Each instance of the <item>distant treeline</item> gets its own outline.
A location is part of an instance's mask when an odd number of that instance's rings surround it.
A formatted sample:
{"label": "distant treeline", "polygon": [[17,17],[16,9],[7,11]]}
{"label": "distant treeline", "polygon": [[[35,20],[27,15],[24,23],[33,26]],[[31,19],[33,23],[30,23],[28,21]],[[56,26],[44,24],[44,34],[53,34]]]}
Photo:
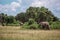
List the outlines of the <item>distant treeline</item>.
{"label": "distant treeline", "polygon": [[25,11],[27,12],[23,12],[19,13],[15,16],[8,16],[7,14],[1,13],[0,14],[0,25],[1,23],[4,27],[4,25],[12,24],[16,24],[23,23],[24,25],[24,23],[29,21],[29,19],[33,19],[34,21],[38,23],[42,21],[46,21],[51,22],[59,21],[59,19],[55,16],[53,14],[48,8],[42,7],[30,7]]}

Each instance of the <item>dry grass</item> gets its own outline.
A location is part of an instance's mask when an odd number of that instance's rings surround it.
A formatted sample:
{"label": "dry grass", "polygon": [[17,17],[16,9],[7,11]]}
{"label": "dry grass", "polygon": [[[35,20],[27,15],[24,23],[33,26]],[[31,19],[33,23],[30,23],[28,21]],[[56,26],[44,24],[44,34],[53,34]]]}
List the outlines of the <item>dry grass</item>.
{"label": "dry grass", "polygon": [[9,27],[3,26],[5,27],[0,26],[0,40],[60,40],[60,30],[20,30],[20,27],[16,27],[12,26],[14,27],[8,26]]}

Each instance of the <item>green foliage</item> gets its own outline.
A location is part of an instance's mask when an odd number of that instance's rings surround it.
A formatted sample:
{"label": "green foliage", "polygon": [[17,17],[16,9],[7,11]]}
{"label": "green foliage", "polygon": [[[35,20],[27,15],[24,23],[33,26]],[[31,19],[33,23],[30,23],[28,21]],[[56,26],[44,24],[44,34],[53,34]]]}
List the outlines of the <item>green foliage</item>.
{"label": "green foliage", "polygon": [[34,22],[34,20],[33,19],[29,19],[28,24],[29,25],[33,24]]}
{"label": "green foliage", "polygon": [[13,24],[19,24],[20,22],[15,20],[15,18]]}
{"label": "green foliage", "polygon": [[51,11],[44,7],[38,8],[40,7],[29,7],[26,11],[27,16],[28,18],[32,18],[36,20],[37,22],[44,21],[50,21],[48,22],[53,21],[58,21],[58,18],[53,15]]}
{"label": "green foliage", "polygon": [[0,22],[2,25],[3,27],[4,25],[6,14],[2,13],[0,15]]}
{"label": "green foliage", "polygon": [[15,20],[21,21],[23,23],[28,21],[28,19],[25,14],[26,13],[20,13],[18,14],[17,14],[15,18],[17,19]]}
{"label": "green foliage", "polygon": [[7,16],[6,18],[6,22],[9,23],[13,23],[14,21],[14,17],[12,16]]}
{"label": "green foliage", "polygon": [[[30,7],[26,10],[26,12],[22,12],[16,15],[15,17],[14,16],[9,16],[7,14],[2,13],[0,14],[0,24],[5,25],[5,24],[9,26],[13,26],[13,25],[19,25],[20,22],[23,23],[23,28],[27,28],[27,29],[40,29],[42,27],[39,24],[42,21],[47,21],[50,22],[51,29],[60,29],[60,22],[58,22],[59,21],[58,18],[54,16],[50,10],[48,10],[48,8],[45,8],[45,7]],[[56,22],[56,21],[58,21]],[[38,24],[37,24],[38,23]]]}
{"label": "green foliage", "polygon": [[10,23],[9,23],[5,26],[20,26],[19,21],[14,20],[14,22]]}
{"label": "green foliage", "polygon": [[20,24],[8,23],[7,26],[20,26]]}
{"label": "green foliage", "polygon": [[28,22],[24,23],[23,28],[28,29],[38,29],[38,25],[37,22],[36,22],[32,19],[31,18]]}
{"label": "green foliage", "polygon": [[60,29],[60,22],[51,22],[50,27],[52,29]]}

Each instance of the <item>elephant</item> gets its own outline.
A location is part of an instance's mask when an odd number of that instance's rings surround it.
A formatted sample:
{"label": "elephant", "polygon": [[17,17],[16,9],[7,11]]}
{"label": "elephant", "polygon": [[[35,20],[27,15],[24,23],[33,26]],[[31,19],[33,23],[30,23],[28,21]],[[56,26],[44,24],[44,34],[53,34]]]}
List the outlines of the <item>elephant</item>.
{"label": "elephant", "polygon": [[19,23],[21,27],[23,24],[22,22]]}
{"label": "elephant", "polygon": [[50,27],[49,22],[40,22],[39,24],[41,25],[42,29],[45,29],[50,30]]}

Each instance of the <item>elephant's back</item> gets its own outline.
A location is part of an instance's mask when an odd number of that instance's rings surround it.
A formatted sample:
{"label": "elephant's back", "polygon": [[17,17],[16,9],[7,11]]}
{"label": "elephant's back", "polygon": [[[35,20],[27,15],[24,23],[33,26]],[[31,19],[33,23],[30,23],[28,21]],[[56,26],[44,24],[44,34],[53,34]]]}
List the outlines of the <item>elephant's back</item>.
{"label": "elephant's back", "polygon": [[40,24],[45,24],[49,25],[49,22],[40,22]]}

